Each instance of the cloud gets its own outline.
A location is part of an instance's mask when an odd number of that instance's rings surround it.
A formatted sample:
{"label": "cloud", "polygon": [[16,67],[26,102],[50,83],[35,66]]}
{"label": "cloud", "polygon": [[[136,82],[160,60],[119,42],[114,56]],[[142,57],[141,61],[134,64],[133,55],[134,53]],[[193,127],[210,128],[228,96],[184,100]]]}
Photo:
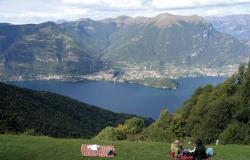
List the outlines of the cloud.
{"label": "cloud", "polygon": [[215,9],[210,9],[206,11],[206,13],[209,17],[210,16],[218,15],[219,11]]}
{"label": "cloud", "polygon": [[72,15],[79,15],[83,16],[89,13],[89,10],[88,9],[74,8],[63,8],[61,12],[62,17],[63,16]]}
{"label": "cloud", "polygon": [[249,13],[250,4],[250,0],[21,0],[0,0],[0,22],[23,23],[38,23],[51,20],[55,21],[59,19],[71,20],[75,20],[81,18],[86,18],[99,19],[111,17],[115,17],[120,15],[137,16],[154,16],[159,13],[166,12],[183,15],[197,14],[202,16],[215,15],[240,14]]}
{"label": "cloud", "polygon": [[152,3],[152,4],[155,8],[162,9],[160,8],[177,9],[182,9],[193,8],[202,7],[223,6],[236,5],[241,4],[250,3],[250,1],[248,0],[212,0],[153,0]]}
{"label": "cloud", "polygon": [[164,9],[183,9],[197,7],[201,7],[220,6],[224,6],[241,4],[250,3],[250,1],[248,0],[62,0],[62,3],[68,5],[72,5],[76,6],[100,8],[100,7],[114,9],[132,9],[130,8],[137,9],[150,9],[154,10],[166,8]]}
{"label": "cloud", "polygon": [[135,8],[141,8],[143,7],[142,2],[141,0],[118,0],[120,1],[114,0],[63,0],[62,3],[68,5],[79,5],[87,7],[95,7],[99,8],[100,7],[104,7],[116,9],[120,9]]}

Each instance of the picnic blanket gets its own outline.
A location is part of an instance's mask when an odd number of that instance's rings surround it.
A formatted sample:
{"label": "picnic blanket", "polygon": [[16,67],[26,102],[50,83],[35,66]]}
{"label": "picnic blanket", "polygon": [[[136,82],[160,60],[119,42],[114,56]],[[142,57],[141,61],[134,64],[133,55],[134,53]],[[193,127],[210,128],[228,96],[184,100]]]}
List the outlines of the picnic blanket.
{"label": "picnic blanket", "polygon": [[[180,160],[194,160],[193,157],[194,156],[188,155],[181,155],[177,156],[177,159]],[[175,156],[175,153],[174,152],[170,152],[170,159],[173,160]],[[206,160],[210,160],[209,156],[207,159],[206,157]]]}
{"label": "picnic blanket", "polygon": [[[180,160],[193,160],[193,156],[179,155],[181,156],[177,156],[177,159]],[[174,158],[175,153],[174,152],[170,152],[170,159],[173,160]]]}
{"label": "picnic blanket", "polygon": [[181,160],[193,160],[193,156],[189,156],[184,155],[177,157]]}
{"label": "picnic blanket", "polygon": [[[101,146],[97,149],[99,150],[92,150],[88,147],[92,145],[90,144],[82,144],[81,149],[82,156],[89,157],[100,157],[113,158],[115,155],[115,147],[110,145],[105,146],[99,145]],[[114,154],[109,154],[110,152],[111,150],[113,153]]]}

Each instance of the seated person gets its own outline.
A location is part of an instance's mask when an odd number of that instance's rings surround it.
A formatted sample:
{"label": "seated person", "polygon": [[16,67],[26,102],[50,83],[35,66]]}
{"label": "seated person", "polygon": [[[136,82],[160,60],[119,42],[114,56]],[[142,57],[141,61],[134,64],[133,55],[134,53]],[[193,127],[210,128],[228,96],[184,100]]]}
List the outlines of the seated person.
{"label": "seated person", "polygon": [[181,144],[180,140],[175,140],[175,142],[171,144],[171,158],[172,160],[177,158],[177,157],[179,154],[181,150]]}
{"label": "seated person", "polygon": [[207,158],[206,151],[205,147],[200,139],[197,139],[196,142],[196,146],[193,151],[194,152],[190,151],[192,153],[193,157],[194,160],[205,160]]}

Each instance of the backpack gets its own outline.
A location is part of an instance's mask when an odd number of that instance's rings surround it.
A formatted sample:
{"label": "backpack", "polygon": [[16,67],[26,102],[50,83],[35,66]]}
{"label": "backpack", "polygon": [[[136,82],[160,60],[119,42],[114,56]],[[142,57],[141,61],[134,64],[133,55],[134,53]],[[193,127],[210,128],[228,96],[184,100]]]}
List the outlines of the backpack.
{"label": "backpack", "polygon": [[208,157],[210,157],[214,155],[214,153],[213,148],[209,147],[208,149],[207,147],[206,153]]}

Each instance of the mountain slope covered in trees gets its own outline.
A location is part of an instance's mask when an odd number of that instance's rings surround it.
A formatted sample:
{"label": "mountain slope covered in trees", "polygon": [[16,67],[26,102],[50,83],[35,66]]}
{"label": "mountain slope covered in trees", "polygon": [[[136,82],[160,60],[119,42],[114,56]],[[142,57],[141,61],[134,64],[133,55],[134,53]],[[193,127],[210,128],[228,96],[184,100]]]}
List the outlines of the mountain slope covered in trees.
{"label": "mountain slope covered in trees", "polygon": [[92,53],[91,48],[85,46],[85,44],[77,42],[74,36],[69,35],[57,24],[53,22],[47,22],[40,24],[14,25],[8,24],[0,24],[0,67],[2,71],[0,73],[2,77],[7,79],[12,76],[16,76],[33,77],[40,75],[65,75],[69,75],[86,74],[95,72],[105,67],[105,65],[98,56]]}
{"label": "mountain slope covered in trees", "polygon": [[248,65],[248,69],[243,65],[240,66],[238,74],[233,76],[229,78],[223,83],[215,87],[209,85],[203,88],[198,88],[191,98],[185,102],[182,108],[175,113],[171,122],[174,126],[178,126],[179,130],[178,134],[183,137],[188,136],[204,139],[207,142],[213,142],[217,139],[219,139],[224,143],[250,143],[250,75],[250,62]]}
{"label": "mountain slope covered in trees", "polygon": [[[0,83],[0,133],[22,133],[27,132],[30,134],[41,135],[45,135],[57,137],[80,137],[87,138],[91,137],[95,135],[107,126],[114,126],[124,121],[130,117],[132,117],[131,115],[121,114],[115,113],[82,103],[72,99],[66,97],[51,93],[47,92],[36,91],[25,89],[20,88],[2,83]],[[151,123],[151,120],[147,121]]]}

